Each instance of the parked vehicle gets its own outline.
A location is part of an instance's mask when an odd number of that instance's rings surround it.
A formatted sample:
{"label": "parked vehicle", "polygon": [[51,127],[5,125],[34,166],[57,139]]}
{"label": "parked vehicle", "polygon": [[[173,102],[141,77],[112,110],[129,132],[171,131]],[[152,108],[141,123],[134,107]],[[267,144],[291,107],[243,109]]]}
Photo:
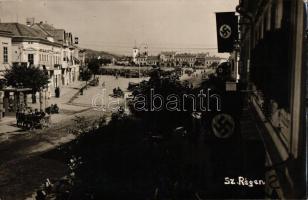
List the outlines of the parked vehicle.
{"label": "parked vehicle", "polygon": [[139,83],[137,83],[129,82],[127,90],[128,89],[130,91],[132,91],[139,87]]}
{"label": "parked vehicle", "polygon": [[48,126],[50,122],[50,116],[47,116],[45,112],[41,111],[36,111],[34,112],[17,112],[16,115],[17,126],[20,127],[27,129],[43,128]]}
{"label": "parked vehicle", "polygon": [[51,106],[46,108],[45,111],[46,113],[51,114],[59,113],[59,108],[57,104],[51,104]]}
{"label": "parked vehicle", "polygon": [[123,98],[124,96],[124,92],[118,87],[119,88],[114,88],[113,91],[113,95],[112,96],[116,98]]}
{"label": "parked vehicle", "polygon": [[98,86],[99,84],[99,78],[94,78],[96,79],[91,80],[89,84],[91,86]]}

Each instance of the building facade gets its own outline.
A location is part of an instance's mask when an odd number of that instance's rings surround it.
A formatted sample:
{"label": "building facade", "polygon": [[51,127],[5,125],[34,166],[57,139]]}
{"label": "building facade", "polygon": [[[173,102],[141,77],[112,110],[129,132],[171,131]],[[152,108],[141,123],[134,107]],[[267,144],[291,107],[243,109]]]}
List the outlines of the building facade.
{"label": "building facade", "polygon": [[139,66],[147,66],[147,60],[148,56],[146,55],[138,55],[136,58],[136,63],[135,64]]}
{"label": "building facade", "polygon": [[197,56],[195,54],[181,53],[180,54],[176,54],[174,58],[176,65],[176,66],[180,66],[185,67],[183,66],[192,67],[195,65],[196,59]]}
{"label": "building facade", "polygon": [[[6,49],[8,50],[8,63],[24,63],[28,65],[33,65],[45,70],[47,70],[50,79],[49,81],[48,90],[49,97],[54,94],[55,88],[60,87],[63,85],[67,85],[79,79],[80,53],[79,55],[80,50],[74,43],[73,37],[71,33],[67,32],[63,29],[55,29],[53,26],[43,22],[35,23],[33,18],[32,20],[27,20],[27,25],[16,23],[0,23],[0,30],[4,30],[11,33],[11,43],[10,38],[6,36],[7,40],[2,42],[11,48]],[[2,63],[1,67],[4,67]]]}
{"label": "building facade", "polygon": [[220,57],[212,56],[211,57],[209,53],[201,53],[197,54],[187,53],[178,53],[174,51],[165,51],[158,54],[158,56],[149,56],[147,51],[140,51],[138,47],[134,47],[132,56],[134,64],[140,66],[151,66],[170,67],[190,67],[199,66],[208,67],[215,63],[219,64],[220,63],[222,59]]}
{"label": "building facade", "polygon": [[146,61],[148,66],[158,66],[159,64],[159,56],[148,56]]}
{"label": "building facade", "polygon": [[12,32],[12,44],[11,51],[10,55],[13,63],[27,63],[28,66],[31,65],[39,67],[42,69],[47,70],[50,80],[48,87],[49,90],[59,85],[58,77],[60,72],[61,55],[61,51],[62,45],[56,42],[51,38],[45,38],[43,34],[25,25],[17,23],[0,23],[0,28]]}
{"label": "building facade", "polygon": [[12,65],[12,33],[7,31],[4,31],[0,30],[0,79],[3,78],[3,72]]}
{"label": "building facade", "polygon": [[61,62],[59,63],[61,68],[61,84],[63,85],[67,85],[77,80],[78,80],[79,76],[80,66],[79,68],[80,63],[79,58],[79,51],[80,49],[74,44],[75,42],[72,33],[68,32],[67,32],[63,29],[58,29],[54,27],[46,22],[42,22],[36,23],[35,24],[33,20],[31,22],[31,20],[27,22],[27,25],[32,28],[44,35],[45,38],[52,38],[53,41],[57,43],[61,44]]}
{"label": "building facade", "polygon": [[266,154],[266,194],[267,198],[277,198],[281,199],[290,198],[296,199],[305,197],[306,185],[305,175],[306,160],[305,145],[306,137],[305,132],[304,109],[304,80],[303,76],[305,67],[303,60],[304,56],[304,45],[305,38],[304,21],[307,20],[307,13],[304,12],[306,4],[301,0],[240,0],[237,10],[240,15],[240,49],[239,72],[242,82],[248,90],[253,92],[249,97],[257,117],[262,125],[262,137],[265,144]]}
{"label": "building facade", "polygon": [[164,67],[171,66],[175,66],[175,58],[176,52],[172,51],[167,51],[169,52],[161,52],[159,55],[161,66],[166,66]]}

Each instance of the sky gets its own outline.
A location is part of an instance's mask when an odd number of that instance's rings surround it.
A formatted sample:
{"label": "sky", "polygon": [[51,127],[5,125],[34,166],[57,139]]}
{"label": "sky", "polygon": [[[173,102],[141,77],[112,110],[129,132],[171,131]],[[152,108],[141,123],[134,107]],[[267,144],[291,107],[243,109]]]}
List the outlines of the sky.
{"label": "sky", "polygon": [[62,28],[79,38],[79,45],[80,47],[106,51],[119,54],[131,55],[135,44],[139,47],[147,46],[150,54],[156,54],[162,51],[174,50],[181,52],[208,52],[217,55],[217,46],[216,29],[215,12],[235,11],[238,0],[99,0],[0,0],[0,18],[1,22],[17,22],[25,24],[27,17],[34,17],[36,22],[43,21],[53,25],[57,28]]}

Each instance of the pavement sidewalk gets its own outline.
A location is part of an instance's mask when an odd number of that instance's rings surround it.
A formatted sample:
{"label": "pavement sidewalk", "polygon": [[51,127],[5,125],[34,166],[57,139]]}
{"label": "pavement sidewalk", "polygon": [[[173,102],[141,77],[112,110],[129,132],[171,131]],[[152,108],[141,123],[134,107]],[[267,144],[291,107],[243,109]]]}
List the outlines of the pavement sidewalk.
{"label": "pavement sidewalk", "polygon": [[[77,94],[75,93],[79,93],[79,89],[85,85],[85,82],[79,81],[75,81],[75,82],[68,85],[62,86],[60,89],[60,96],[61,97],[57,98],[54,96],[53,96],[45,101],[44,97],[43,100],[43,110],[45,107],[49,107],[52,104],[56,104],[59,106],[60,110],[63,109],[69,110],[72,109],[71,106],[67,105],[67,103]],[[32,103],[30,98],[28,104],[28,105],[34,109],[39,109],[40,104],[39,103],[39,98],[37,95],[37,103],[33,104]]]}
{"label": "pavement sidewalk", "polygon": [[0,122],[0,135],[3,135],[5,133],[15,132],[21,130],[21,129],[15,126],[16,122],[16,120],[15,116],[8,116],[3,118],[2,118]]}
{"label": "pavement sidewalk", "polygon": [[[43,108],[50,106],[52,104],[56,104],[59,106],[60,110],[61,113],[56,116],[52,116],[52,121],[53,123],[61,121],[64,118],[69,114],[71,114],[75,112],[79,112],[85,109],[84,107],[73,106],[67,104],[76,93],[78,93],[80,88],[85,85],[85,83],[80,81],[75,81],[75,82],[65,86],[60,87],[60,98],[55,98],[57,97],[53,96],[49,99],[46,99],[46,104],[45,106],[45,101],[43,98]],[[20,128],[16,127],[16,120],[15,116],[8,116],[3,118],[2,118],[0,122],[0,134],[3,134],[17,131],[21,130]],[[34,104],[33,105],[31,101],[32,99],[28,97],[28,106],[32,107],[34,109],[39,109],[40,106],[38,96],[37,99],[37,103]],[[67,113],[65,112],[63,114],[63,111],[68,111]],[[68,112],[71,111],[73,112]]]}

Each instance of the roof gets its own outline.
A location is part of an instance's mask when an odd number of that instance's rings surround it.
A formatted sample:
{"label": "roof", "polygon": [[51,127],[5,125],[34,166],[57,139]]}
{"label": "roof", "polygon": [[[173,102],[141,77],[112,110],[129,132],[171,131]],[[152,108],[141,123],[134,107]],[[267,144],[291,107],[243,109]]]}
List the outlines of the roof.
{"label": "roof", "polygon": [[14,35],[12,33],[8,31],[0,30],[0,36],[4,37],[8,37],[10,38]]}
{"label": "roof", "polygon": [[41,43],[52,45],[59,46],[62,45],[56,42],[51,42],[47,40],[47,36],[49,36],[48,34],[43,32],[42,30],[38,30],[27,26],[27,25],[16,23],[0,23],[0,30],[3,30],[7,32],[11,32],[12,34],[12,41],[19,42],[26,40],[39,40],[40,44]]}
{"label": "roof", "polygon": [[159,60],[159,57],[157,56],[149,56],[148,55],[147,60]]}
{"label": "roof", "polygon": [[48,31],[46,30],[41,26],[42,25],[37,23],[30,26],[32,27],[30,28],[34,29],[39,32],[43,35],[45,36],[43,37],[50,37],[53,35]]}
{"label": "roof", "polygon": [[221,60],[222,58],[214,56],[209,56],[211,57],[207,57],[204,59],[209,60]]}
{"label": "roof", "polygon": [[190,58],[194,58],[197,56],[193,54],[184,53],[182,54],[176,54],[175,57],[181,57]]}
{"label": "roof", "polygon": [[167,51],[165,52],[161,52],[162,55],[175,55],[177,53],[173,51]]}
{"label": "roof", "polygon": [[145,55],[139,55],[135,58],[147,58],[147,56]]}
{"label": "roof", "polygon": [[57,29],[53,30],[49,30],[49,31],[57,41],[64,41],[64,36],[65,30],[63,29]]}
{"label": "roof", "polygon": [[13,35],[13,37],[23,37],[40,38],[45,38],[45,35],[41,33],[41,32],[31,28],[23,24],[15,23],[0,23],[0,29],[3,30],[11,32]]}
{"label": "roof", "polygon": [[31,26],[31,28],[36,29],[38,31],[43,32],[41,33],[45,35],[45,37],[52,37],[56,40],[54,41],[62,42],[64,41],[64,37],[65,31],[64,29],[57,29],[51,25],[48,25],[50,24],[39,22],[41,23],[36,23]]}
{"label": "roof", "polygon": [[209,53],[198,53],[197,56],[197,58],[202,58],[210,56],[209,55]]}
{"label": "roof", "polygon": [[41,23],[35,23],[38,24],[44,29],[47,30],[55,30],[56,28],[49,24],[40,22]]}

